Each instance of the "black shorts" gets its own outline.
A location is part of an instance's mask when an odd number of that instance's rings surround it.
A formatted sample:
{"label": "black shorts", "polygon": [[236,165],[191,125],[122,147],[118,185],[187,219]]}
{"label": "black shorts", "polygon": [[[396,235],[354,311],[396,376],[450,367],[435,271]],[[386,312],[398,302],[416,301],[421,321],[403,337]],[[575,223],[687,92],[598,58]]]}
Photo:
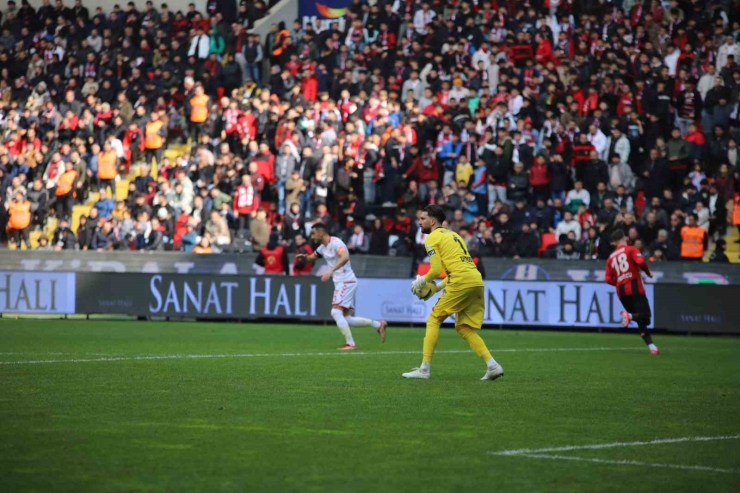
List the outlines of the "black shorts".
{"label": "black shorts", "polygon": [[652,314],[648,299],[644,294],[633,294],[619,297],[621,303],[626,311],[633,315],[638,315],[639,319],[635,318],[635,322],[643,322],[647,325],[650,325]]}

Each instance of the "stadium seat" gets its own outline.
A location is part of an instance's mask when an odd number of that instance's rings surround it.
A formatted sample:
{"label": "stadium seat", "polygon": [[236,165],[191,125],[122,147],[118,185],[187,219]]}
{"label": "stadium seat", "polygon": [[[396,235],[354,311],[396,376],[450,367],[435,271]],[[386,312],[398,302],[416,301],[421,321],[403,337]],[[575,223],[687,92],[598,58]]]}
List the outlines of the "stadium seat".
{"label": "stadium seat", "polygon": [[542,256],[546,249],[550,246],[557,243],[558,241],[555,235],[551,233],[543,233],[541,237],[541,244],[538,250],[538,256]]}

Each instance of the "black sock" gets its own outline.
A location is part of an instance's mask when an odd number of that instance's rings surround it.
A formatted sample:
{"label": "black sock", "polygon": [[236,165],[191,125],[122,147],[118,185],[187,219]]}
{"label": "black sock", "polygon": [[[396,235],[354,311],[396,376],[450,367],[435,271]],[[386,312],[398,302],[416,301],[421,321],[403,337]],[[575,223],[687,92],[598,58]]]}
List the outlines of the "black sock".
{"label": "black sock", "polygon": [[640,330],[640,334],[646,345],[649,345],[653,343],[652,338],[648,331],[647,327],[641,324],[640,324],[639,328]]}

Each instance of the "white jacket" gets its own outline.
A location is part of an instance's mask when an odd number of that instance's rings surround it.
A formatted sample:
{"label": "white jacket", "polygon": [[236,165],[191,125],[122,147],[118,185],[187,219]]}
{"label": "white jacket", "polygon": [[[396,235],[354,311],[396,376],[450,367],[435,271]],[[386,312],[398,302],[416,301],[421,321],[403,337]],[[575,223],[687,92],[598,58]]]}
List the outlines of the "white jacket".
{"label": "white jacket", "polygon": [[210,49],[210,41],[209,36],[204,34],[200,37],[196,35],[191,41],[191,44],[188,52],[188,56],[195,56],[199,59],[207,59],[209,55]]}
{"label": "white jacket", "polygon": [[706,73],[701,76],[698,82],[697,87],[703,101],[705,99],[707,94],[714,86],[714,80],[716,76]]}
{"label": "white jacket", "polygon": [[582,231],[581,227],[578,221],[573,218],[570,222],[560,221],[556,229],[556,238],[558,238],[562,235],[566,235],[572,231],[575,233],[576,241],[580,240]]}
{"label": "white jacket", "polygon": [[734,42],[730,45],[724,44],[719,48],[717,56],[716,65],[716,69],[718,73],[727,63],[728,55],[734,55],[737,62],[738,56],[740,53],[740,46]]}
{"label": "white jacket", "polygon": [[[628,163],[631,150],[630,143],[628,139],[625,135],[620,135],[616,142],[614,150],[616,154],[620,156],[620,161],[623,162]],[[608,162],[608,154],[611,147],[614,138],[610,135],[607,139],[606,146],[604,153],[603,160]]]}

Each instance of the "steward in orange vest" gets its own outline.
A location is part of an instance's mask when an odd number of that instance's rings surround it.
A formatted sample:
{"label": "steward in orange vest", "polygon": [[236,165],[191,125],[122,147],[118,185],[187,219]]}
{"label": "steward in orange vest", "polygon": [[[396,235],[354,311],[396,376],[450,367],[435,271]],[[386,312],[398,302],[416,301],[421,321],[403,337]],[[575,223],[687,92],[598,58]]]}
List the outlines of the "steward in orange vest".
{"label": "steward in orange vest", "polygon": [[98,178],[101,180],[114,180],[118,174],[117,169],[117,152],[111,148],[109,144],[105,143],[104,150],[98,154]]}
{"label": "steward in orange vest", "polygon": [[705,238],[706,234],[703,228],[697,225],[697,218],[696,214],[689,215],[688,224],[681,229],[681,236],[682,240],[681,247],[681,256],[684,260],[699,261],[703,259],[705,247]]}
{"label": "steward in orange vest", "polygon": [[190,114],[189,118],[192,123],[203,123],[208,119],[210,104],[210,98],[204,94],[204,90],[202,86],[198,85],[195,89],[195,95],[189,100],[190,110]]}
{"label": "steward in orange vest", "polygon": [[20,192],[11,203],[8,210],[9,216],[8,228],[12,230],[24,230],[31,224],[31,204]]}
{"label": "steward in orange vest", "polygon": [[67,195],[73,192],[78,175],[76,171],[74,171],[72,163],[68,162],[66,165],[66,169],[64,173],[60,176],[57,182],[57,186],[55,190],[55,197],[61,197]]}
{"label": "steward in orange vest", "polygon": [[271,55],[274,61],[277,61],[282,54],[286,46],[285,40],[290,37],[290,33],[285,27],[284,22],[280,22],[278,28],[279,26],[280,31],[276,34]]}
{"label": "steward in orange vest", "polygon": [[166,128],[164,128],[164,122],[159,119],[159,115],[155,112],[151,116],[151,121],[146,124],[145,129],[145,137],[144,142],[146,150],[157,150],[163,147],[165,143],[166,132]]}
{"label": "steward in orange vest", "polygon": [[59,177],[55,191],[54,205],[58,218],[62,219],[71,217],[75,194],[75,189],[79,175],[74,169],[72,162],[67,162],[65,172]]}
{"label": "steward in orange vest", "polygon": [[733,206],[732,219],[733,225],[740,227],[740,195],[736,195],[734,199]]}

